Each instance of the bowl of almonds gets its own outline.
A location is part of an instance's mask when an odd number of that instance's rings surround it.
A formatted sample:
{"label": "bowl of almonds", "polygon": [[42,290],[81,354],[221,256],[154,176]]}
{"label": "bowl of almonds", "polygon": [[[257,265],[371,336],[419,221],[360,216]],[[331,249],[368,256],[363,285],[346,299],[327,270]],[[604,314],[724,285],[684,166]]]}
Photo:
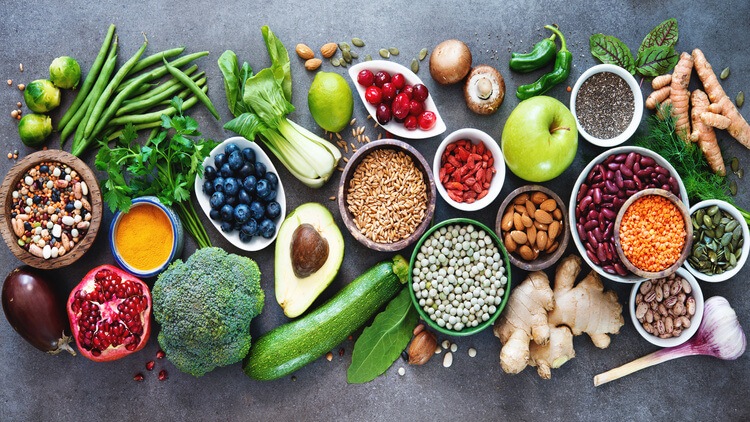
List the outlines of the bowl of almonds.
{"label": "bowl of almonds", "polygon": [[567,208],[558,195],[546,187],[539,185],[526,185],[516,189],[509,194],[499,208],[495,224],[495,231],[502,241],[508,253],[511,264],[526,271],[535,271],[544,269],[552,265],[559,260],[567,247],[570,237],[570,229],[566,223],[567,219]]}
{"label": "bowl of almonds", "polygon": [[660,347],[673,347],[685,342],[695,334],[702,320],[704,308],[704,300],[702,292],[698,283],[691,273],[681,267],[674,273],[665,277],[645,280],[633,286],[629,300],[631,317],[636,330],[648,341]]}

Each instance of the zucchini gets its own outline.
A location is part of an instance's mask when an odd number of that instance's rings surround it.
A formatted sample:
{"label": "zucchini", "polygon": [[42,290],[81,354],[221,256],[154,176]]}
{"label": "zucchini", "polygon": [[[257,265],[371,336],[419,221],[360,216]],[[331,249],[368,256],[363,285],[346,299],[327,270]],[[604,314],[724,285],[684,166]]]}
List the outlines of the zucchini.
{"label": "zucchini", "polygon": [[294,321],[280,326],[261,336],[252,346],[243,363],[243,371],[250,377],[259,380],[273,380],[290,374],[322,356],[344,341],[350,335],[363,325],[400,291],[408,277],[408,263],[401,255],[397,255],[390,261],[385,261],[377,264],[359,276],[328,301],[312,312]]}

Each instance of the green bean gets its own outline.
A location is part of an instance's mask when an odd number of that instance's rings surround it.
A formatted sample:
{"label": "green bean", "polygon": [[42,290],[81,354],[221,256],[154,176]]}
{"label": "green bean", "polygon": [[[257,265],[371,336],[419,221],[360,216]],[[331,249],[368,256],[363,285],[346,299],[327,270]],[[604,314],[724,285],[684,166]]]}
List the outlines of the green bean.
{"label": "green bean", "polygon": [[208,109],[217,120],[221,120],[217,111],[206,94],[190,77],[180,70],[168,64],[166,60],[163,60],[167,69],[173,76],[179,80],[195,94]]}
{"label": "green bean", "polygon": [[[123,91],[128,88],[130,88],[132,84],[147,82],[160,78],[168,73],[168,72],[164,64],[151,70],[150,72],[139,75],[135,75],[123,81],[120,85],[124,86]],[[204,51],[202,52],[192,53],[178,58],[170,62],[171,65],[175,67],[180,67],[189,63],[198,58],[208,55],[209,51]]]}
{"label": "green bean", "polygon": [[[120,116],[109,121],[109,126],[125,125],[128,123],[139,124],[143,124],[161,120],[161,115],[165,114],[169,116],[173,115],[177,110],[171,106],[158,111],[142,114]],[[197,96],[193,96],[184,101],[182,109],[185,110],[194,104],[198,100]],[[198,88],[204,96],[207,89],[207,85]]]}
{"label": "green bean", "polygon": [[[165,82],[156,86],[151,90],[146,92],[139,95],[134,96],[123,101],[123,105],[127,105],[134,102],[145,100],[155,95],[159,95],[164,91],[175,85],[180,83],[177,79],[171,78]],[[198,67],[197,65],[194,65],[185,70],[185,73],[189,75],[196,71]]]}
{"label": "green bean", "polygon": [[[150,96],[146,99],[135,101],[129,101],[123,102],[123,106],[116,111],[115,116],[119,116],[130,113],[136,112],[140,110],[145,110],[157,104],[166,99],[172,98],[170,97],[176,92],[184,88],[183,87],[178,80],[174,79],[159,87],[167,86],[167,89],[162,89],[161,92],[155,93],[156,89],[149,91]],[[201,72],[192,77],[195,81],[206,73],[205,72]]]}
{"label": "green bean", "polygon": [[93,63],[84,81],[73,102],[59,121],[57,127],[57,131],[62,131],[67,124],[76,113],[81,105],[85,102],[87,96],[97,79],[99,73],[107,58],[108,52],[115,30],[115,25],[111,24],[106,35],[98,54]]}
{"label": "green bean", "polygon": [[83,135],[85,139],[91,136],[95,126],[100,121],[100,117],[104,111],[107,103],[117,87],[122,81],[128,73],[137,62],[145,50],[148,44],[148,40],[146,38],[141,47],[129,60],[124,63],[113,77],[97,100],[90,118],[87,123]]}
{"label": "green bean", "polygon": [[170,58],[178,55],[182,53],[185,49],[185,47],[179,47],[160,52],[149,56],[142,59],[128,72],[128,75],[132,75],[148,67],[158,63],[161,61],[162,57]]}

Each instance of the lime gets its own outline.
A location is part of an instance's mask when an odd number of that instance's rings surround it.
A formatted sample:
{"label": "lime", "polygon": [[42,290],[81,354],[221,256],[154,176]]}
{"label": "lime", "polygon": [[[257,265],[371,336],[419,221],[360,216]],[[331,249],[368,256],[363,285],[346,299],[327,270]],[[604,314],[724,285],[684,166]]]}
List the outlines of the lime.
{"label": "lime", "polygon": [[336,73],[319,71],[315,77],[308,93],[308,106],[312,116],[318,125],[329,132],[338,132],[344,129],[349,123],[351,119],[353,110],[353,99],[352,92],[346,80],[340,75]]}

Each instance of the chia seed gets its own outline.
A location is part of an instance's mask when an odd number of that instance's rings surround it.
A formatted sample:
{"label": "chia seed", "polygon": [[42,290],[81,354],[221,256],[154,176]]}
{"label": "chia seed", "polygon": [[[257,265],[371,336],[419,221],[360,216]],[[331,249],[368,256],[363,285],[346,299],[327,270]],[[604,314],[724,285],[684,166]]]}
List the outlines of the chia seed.
{"label": "chia seed", "polygon": [[578,92],[575,105],[577,118],[584,130],[591,135],[600,139],[611,139],[622,133],[629,126],[634,114],[634,96],[626,81],[616,74],[609,72],[601,72],[591,76],[582,84]]}

